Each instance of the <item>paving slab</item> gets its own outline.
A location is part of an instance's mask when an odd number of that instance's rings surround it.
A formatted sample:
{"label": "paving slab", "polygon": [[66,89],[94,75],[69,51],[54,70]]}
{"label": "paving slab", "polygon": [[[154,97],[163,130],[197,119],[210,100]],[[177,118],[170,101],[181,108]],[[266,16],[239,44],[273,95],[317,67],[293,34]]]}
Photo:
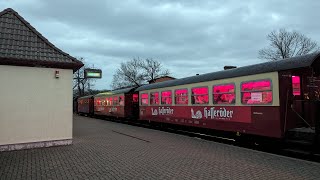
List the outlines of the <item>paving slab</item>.
{"label": "paving slab", "polygon": [[171,133],[133,126],[91,118],[74,115],[74,130],[73,145],[56,147],[6,152],[0,152],[0,179],[121,179],[233,179],[266,179],[270,180],[297,179],[309,179],[320,180],[320,163],[312,162],[276,155],[238,147]]}

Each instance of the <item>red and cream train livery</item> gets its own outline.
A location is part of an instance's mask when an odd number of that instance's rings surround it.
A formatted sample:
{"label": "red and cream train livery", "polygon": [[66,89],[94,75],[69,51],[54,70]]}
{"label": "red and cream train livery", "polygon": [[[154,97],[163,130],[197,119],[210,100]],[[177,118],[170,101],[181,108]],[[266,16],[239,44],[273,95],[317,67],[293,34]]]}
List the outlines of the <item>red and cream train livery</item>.
{"label": "red and cream train livery", "polygon": [[[320,92],[320,53],[306,55],[277,61],[268,62],[190,77],[145,85],[137,88],[128,88],[99,94],[94,96],[94,114],[106,116],[121,117],[165,123],[196,127],[255,135],[266,137],[279,138],[283,138],[288,130],[295,128],[309,126],[313,127],[319,125],[320,117],[318,108]],[[81,103],[80,97],[77,104]]]}
{"label": "red and cream train livery", "polygon": [[122,89],[103,93],[98,94],[94,96],[94,113],[95,115],[106,116],[110,116],[120,118],[137,118],[138,114],[137,110],[138,108],[138,93],[134,93],[134,88],[124,88],[126,89]]}
{"label": "red and cream train livery", "polygon": [[316,124],[315,112],[310,112],[316,108],[314,101],[319,100],[320,89],[317,84],[320,70],[320,61],[319,54],[312,54],[283,60],[263,63],[190,77],[142,86],[135,90],[139,92],[140,102],[139,119],[145,120],[206,128],[225,131],[237,132],[268,137],[282,138],[287,130],[308,125],[313,126]]}

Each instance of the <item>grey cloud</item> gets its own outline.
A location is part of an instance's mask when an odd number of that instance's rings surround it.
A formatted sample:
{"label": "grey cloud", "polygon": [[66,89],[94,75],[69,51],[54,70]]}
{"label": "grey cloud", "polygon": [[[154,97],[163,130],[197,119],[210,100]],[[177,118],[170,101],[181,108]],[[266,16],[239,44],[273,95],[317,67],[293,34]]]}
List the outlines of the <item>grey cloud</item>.
{"label": "grey cloud", "polygon": [[245,1],[204,1],[190,0],[186,1],[178,0],[142,0],[120,1],[97,1],[71,0],[66,1],[60,0],[53,1],[45,0],[30,0],[26,1],[10,0],[0,1],[0,8],[12,7],[55,45],[73,56],[84,57],[90,62],[94,62],[97,67],[102,67],[105,72],[103,79],[96,82],[98,88],[102,89],[109,86],[112,79],[112,74],[121,62],[137,57],[144,58],[153,58],[159,60],[173,72],[173,76],[180,78],[200,73],[222,70],[224,65],[231,65],[242,66],[262,62],[257,58],[258,50],[268,45],[266,35],[272,30],[284,27],[288,29],[295,29],[315,40],[320,42],[319,26],[316,22],[319,17],[318,10],[320,6],[320,2],[310,0],[304,1],[278,1],[274,0],[257,1],[253,0]]}

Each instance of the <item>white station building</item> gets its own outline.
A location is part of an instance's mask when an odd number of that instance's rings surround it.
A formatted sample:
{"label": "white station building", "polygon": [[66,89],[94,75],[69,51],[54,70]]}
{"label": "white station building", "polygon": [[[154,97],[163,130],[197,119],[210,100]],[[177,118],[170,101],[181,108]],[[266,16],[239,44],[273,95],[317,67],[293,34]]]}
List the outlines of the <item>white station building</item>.
{"label": "white station building", "polygon": [[67,145],[72,144],[73,113],[72,112],[72,85],[73,73],[83,66],[81,62],[56,47],[52,44],[15,11],[10,8],[0,12],[0,151],[4,151],[61,145]]}

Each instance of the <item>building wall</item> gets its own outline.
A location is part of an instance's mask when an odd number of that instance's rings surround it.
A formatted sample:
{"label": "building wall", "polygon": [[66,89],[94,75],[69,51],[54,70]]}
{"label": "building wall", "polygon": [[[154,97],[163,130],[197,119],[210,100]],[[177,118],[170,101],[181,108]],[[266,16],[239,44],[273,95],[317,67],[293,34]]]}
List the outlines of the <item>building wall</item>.
{"label": "building wall", "polygon": [[[57,140],[66,140],[70,143],[72,136],[72,80],[73,74],[72,70],[46,68],[26,67],[10,66],[0,65],[0,145],[41,142],[51,142]],[[55,79],[55,70],[59,70],[60,74],[59,78]],[[42,146],[49,146],[48,144]]]}

